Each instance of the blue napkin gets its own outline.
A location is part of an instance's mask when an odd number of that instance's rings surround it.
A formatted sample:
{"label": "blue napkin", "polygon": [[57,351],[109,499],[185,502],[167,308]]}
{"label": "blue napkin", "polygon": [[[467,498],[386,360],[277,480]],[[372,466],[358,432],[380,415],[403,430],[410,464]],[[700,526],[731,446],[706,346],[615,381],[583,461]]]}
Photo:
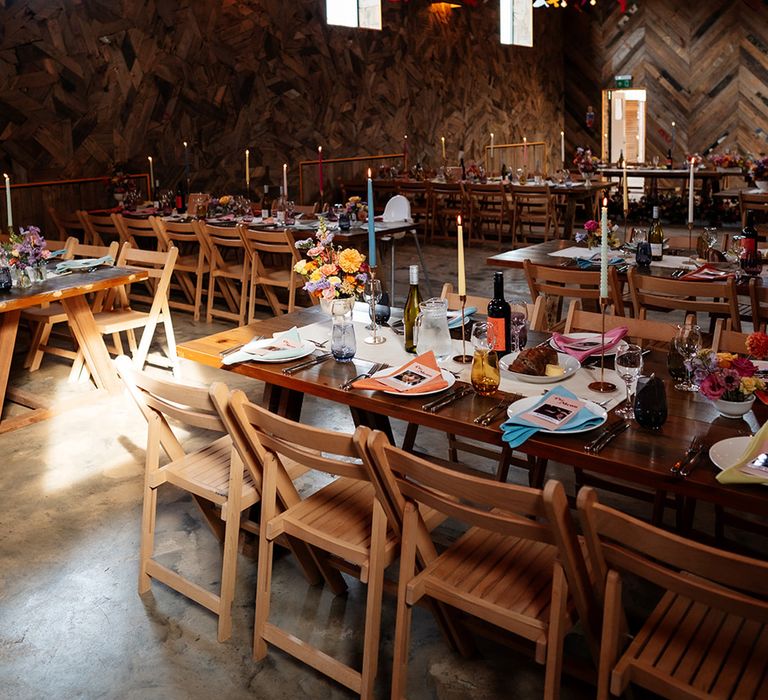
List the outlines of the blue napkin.
{"label": "blue napkin", "polygon": [[[501,425],[502,439],[513,448],[517,447],[523,443],[542,428],[518,416],[514,416]],[[595,414],[586,407],[582,407],[571,420],[561,426],[562,430],[587,429],[601,425],[604,418]],[[532,409],[542,404],[552,395],[558,395],[574,399],[579,399],[573,393],[563,387],[559,386],[552,389],[528,410]]]}
{"label": "blue napkin", "polygon": [[[599,267],[600,263],[599,256],[598,259],[594,260],[590,258],[578,258],[576,259],[578,267],[581,269],[589,269],[593,267]],[[618,257],[609,258],[608,265],[616,265],[621,264],[625,262],[624,258],[616,256]]]}
{"label": "blue napkin", "polygon": [[100,258],[87,258],[68,260],[57,263],[55,270],[55,274],[61,274],[72,271],[85,270],[92,267],[97,267],[101,265],[111,265],[115,262],[111,256],[107,255]]}
{"label": "blue napkin", "polygon": [[[448,312],[448,329],[460,328],[462,324],[462,319],[461,310],[453,310]],[[473,306],[465,306],[464,316],[465,320],[473,314],[477,312],[477,308]]]}

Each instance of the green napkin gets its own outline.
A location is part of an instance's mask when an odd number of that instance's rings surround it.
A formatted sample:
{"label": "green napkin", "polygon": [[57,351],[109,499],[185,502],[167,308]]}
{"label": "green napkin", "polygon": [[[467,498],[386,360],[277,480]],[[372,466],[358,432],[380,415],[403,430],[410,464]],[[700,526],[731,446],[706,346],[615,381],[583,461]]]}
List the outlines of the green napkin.
{"label": "green napkin", "polygon": [[760,484],[767,483],[765,479],[742,473],[741,468],[751,461],[761,453],[768,451],[768,420],[753,437],[752,437],[739,460],[732,466],[717,474],[716,478],[720,483],[729,484]]}

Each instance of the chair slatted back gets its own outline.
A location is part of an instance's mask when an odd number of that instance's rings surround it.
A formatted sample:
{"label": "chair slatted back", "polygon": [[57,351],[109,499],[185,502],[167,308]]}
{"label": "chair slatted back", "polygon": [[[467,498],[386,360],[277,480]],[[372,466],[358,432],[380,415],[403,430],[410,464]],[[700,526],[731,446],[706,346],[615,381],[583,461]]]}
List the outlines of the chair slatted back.
{"label": "chair slatted back", "polygon": [[67,213],[57,211],[54,207],[48,206],[48,212],[56,228],[61,239],[63,240],[73,235],[81,237],[85,237],[85,229],[81,220],[77,212]]}
{"label": "chair slatted back", "polygon": [[145,219],[125,216],[119,213],[115,215],[115,220],[120,232],[122,242],[129,242],[133,248],[139,249],[156,250],[163,250],[165,247],[162,240],[158,235],[155,217],[151,216]]}
{"label": "chair slatted back", "polygon": [[728,322],[724,319],[717,319],[715,326],[712,343],[712,351],[717,352],[734,353],[743,355],[747,353],[746,344],[749,334],[741,332],[730,330]]}
{"label": "chair slatted back", "polygon": [[96,212],[90,213],[79,209],[77,213],[80,219],[86,234],[85,242],[94,245],[108,245],[114,241],[122,241],[121,233],[114,213],[106,212]]}
{"label": "chair slatted back", "polygon": [[765,330],[768,319],[768,286],[764,286],[761,279],[750,279],[749,285],[752,319],[755,330],[761,329]]}
{"label": "chair slatted back", "polygon": [[[167,308],[170,283],[178,253],[178,249],[173,247],[166,251],[149,251],[133,248],[130,243],[124,243],[121,248],[116,263],[116,267],[133,267],[140,268],[146,271],[149,278],[155,282],[153,286],[153,296],[151,300],[150,316],[158,317],[163,308]],[[110,298],[107,307],[119,299],[119,306],[129,307],[128,293],[124,287],[114,289],[116,295]]]}
{"label": "chair slatted back", "polygon": [[629,288],[636,318],[646,318],[646,309],[680,310],[695,314],[700,313],[712,314],[730,319],[735,330],[741,329],[737,290],[734,278],[721,281],[705,281],[701,282],[651,276],[639,274],[635,268],[630,268],[628,275]]}
{"label": "chair slatted back", "polygon": [[598,502],[596,491],[586,487],[580,490],[577,501],[579,514],[591,562],[596,575],[597,590],[603,592],[608,569],[632,573],[668,590],[744,617],[768,624],[768,601],[757,599],[768,597],[768,562],[758,560],[705,545],[655,527]]}

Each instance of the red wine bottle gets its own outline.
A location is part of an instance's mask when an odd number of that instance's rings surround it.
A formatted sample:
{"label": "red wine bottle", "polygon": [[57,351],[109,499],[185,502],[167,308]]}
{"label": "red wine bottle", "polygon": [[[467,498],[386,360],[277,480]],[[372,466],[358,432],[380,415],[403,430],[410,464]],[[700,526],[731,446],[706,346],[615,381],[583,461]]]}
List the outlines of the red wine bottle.
{"label": "red wine bottle", "polygon": [[504,298],[504,278],[502,272],[494,272],[494,296],[489,302],[487,309],[487,319],[489,326],[493,328],[493,347],[500,356],[510,353],[510,324],[511,310],[510,305]]}

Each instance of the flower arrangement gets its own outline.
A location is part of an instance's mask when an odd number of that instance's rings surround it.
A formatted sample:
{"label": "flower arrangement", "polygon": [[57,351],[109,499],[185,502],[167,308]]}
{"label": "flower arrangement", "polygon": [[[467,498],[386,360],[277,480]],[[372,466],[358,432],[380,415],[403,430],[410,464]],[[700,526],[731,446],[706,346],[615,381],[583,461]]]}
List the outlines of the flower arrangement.
{"label": "flower arrangement", "polygon": [[765,390],[765,384],[761,378],[755,376],[758,368],[750,360],[731,353],[716,353],[709,350],[703,350],[698,353],[690,363],[690,369],[702,395],[711,400],[723,400],[737,402],[749,401],[756,391]]}
{"label": "flower arrangement", "polygon": [[702,156],[698,153],[694,153],[692,154],[687,154],[685,157],[685,163],[689,165],[692,161],[697,169],[701,165],[702,165],[704,160]]}
{"label": "flower arrangement", "polygon": [[768,156],[751,161],[749,165],[750,173],[754,180],[764,180],[768,179]]}
{"label": "flower arrangement", "polygon": [[466,178],[468,182],[484,183],[486,180],[485,172],[483,166],[473,162],[466,167]]}
{"label": "flower arrangement", "polygon": [[359,221],[367,220],[367,216],[368,208],[366,203],[361,201],[361,197],[357,196],[354,196],[349,198],[345,206],[345,212],[351,219],[353,218]]}
{"label": "flower arrangement", "polygon": [[[586,242],[589,248],[601,246],[602,234],[600,224],[595,220],[588,220],[584,225],[584,231],[576,234],[575,238],[576,242]],[[620,242],[617,234],[619,226],[615,225],[609,220],[608,225],[608,247],[614,249],[620,247]]]}
{"label": "flower arrangement", "polygon": [[295,264],[294,271],[306,279],[304,290],[314,297],[320,299],[348,298],[360,295],[368,278],[369,268],[364,256],[356,250],[349,248],[344,249],[333,245],[334,234],[328,231],[324,218],[321,217],[316,237],[296,242],[296,248],[305,251],[308,259],[302,260]]}
{"label": "flower arrangement", "polygon": [[136,184],[133,179],[128,176],[125,172],[126,168],[126,164],[116,164],[113,169],[113,173],[107,180],[107,187],[111,195],[121,199],[127,194],[136,190]]}
{"label": "flower arrangement", "polygon": [[579,171],[583,174],[589,174],[594,173],[599,162],[598,158],[592,155],[591,149],[589,148],[578,147],[573,159],[573,163],[577,166]]}
{"label": "flower arrangement", "polygon": [[12,233],[8,242],[3,244],[3,253],[8,265],[17,269],[22,270],[39,266],[49,258],[50,252],[39,228],[34,226],[26,228],[21,227],[20,233]]}
{"label": "flower arrangement", "polygon": [[711,165],[717,168],[730,169],[737,168],[744,169],[747,164],[746,158],[738,153],[732,153],[728,151],[728,152],[717,154],[712,154],[708,159]]}

